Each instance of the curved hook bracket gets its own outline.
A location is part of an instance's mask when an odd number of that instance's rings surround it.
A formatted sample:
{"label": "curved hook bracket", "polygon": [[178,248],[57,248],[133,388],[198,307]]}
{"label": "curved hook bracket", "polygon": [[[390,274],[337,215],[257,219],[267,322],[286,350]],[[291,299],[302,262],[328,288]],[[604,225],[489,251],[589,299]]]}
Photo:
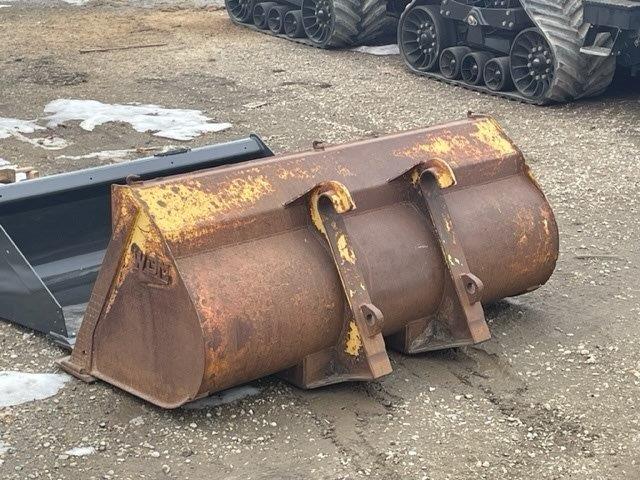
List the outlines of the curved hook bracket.
{"label": "curved hook bracket", "polygon": [[439,158],[434,158],[420,162],[388,181],[391,182],[405,176],[409,176],[411,182],[415,187],[419,187],[422,179],[425,174],[430,174],[436,181],[440,189],[445,189],[456,185],[457,181],[452,167],[445,161]]}
{"label": "curved hook bracket", "polygon": [[[382,333],[383,313],[372,303],[356,250],[346,225],[344,215],[354,210],[356,206],[351,194],[345,185],[333,180],[319,183],[306,192],[307,199],[310,217],[315,228],[323,235],[326,240],[344,292],[346,303],[346,308],[343,328],[337,344],[328,355],[320,355],[312,358],[322,358],[327,370],[331,371],[330,378],[355,379],[373,379],[392,372]],[[314,371],[325,371],[316,367],[311,368],[314,359],[308,359],[300,375],[308,380],[294,382],[302,385],[319,384],[333,381],[326,378],[309,379],[307,375]]]}
{"label": "curved hook bracket", "polygon": [[323,198],[328,199],[336,213],[343,214],[356,209],[356,206],[348,189],[341,183],[337,181],[326,181],[315,186],[311,191],[309,197],[309,205],[311,218],[318,231],[326,235],[326,230],[323,224],[320,212],[320,203]]}

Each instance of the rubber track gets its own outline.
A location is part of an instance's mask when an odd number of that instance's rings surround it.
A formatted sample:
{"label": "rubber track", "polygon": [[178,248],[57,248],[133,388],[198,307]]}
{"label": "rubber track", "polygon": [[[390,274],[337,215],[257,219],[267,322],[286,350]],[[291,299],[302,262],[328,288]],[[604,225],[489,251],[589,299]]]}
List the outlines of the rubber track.
{"label": "rubber track", "polygon": [[364,45],[378,40],[398,21],[394,18],[387,15],[387,4],[386,0],[364,0],[362,4],[360,31],[357,41],[357,45]]}
{"label": "rubber track", "polygon": [[347,48],[368,43],[381,37],[397,20],[386,13],[386,0],[338,0],[334,0],[334,13],[340,13],[335,16],[341,20],[335,23],[331,41],[325,46],[318,45],[307,38],[292,38],[282,34],[275,34],[269,30],[261,29],[250,23],[243,23],[228,15],[232,22],[239,26],[252,29],[261,33],[279,37],[294,42],[318,48]]}
{"label": "rubber track", "polygon": [[329,48],[343,48],[351,46],[355,43],[360,32],[359,24],[361,23],[361,14],[359,0],[333,0],[334,27],[330,39],[326,45]]}
{"label": "rubber track", "polygon": [[[615,57],[601,57],[585,55],[580,52],[589,25],[583,23],[583,5],[582,0],[520,0],[523,7],[533,22],[544,34],[553,51],[555,58],[555,65],[554,78],[546,97],[550,101],[565,102],[585,97],[594,96],[605,90],[612,81],[615,69]],[[607,39],[607,35],[598,37],[597,44],[602,45]]]}

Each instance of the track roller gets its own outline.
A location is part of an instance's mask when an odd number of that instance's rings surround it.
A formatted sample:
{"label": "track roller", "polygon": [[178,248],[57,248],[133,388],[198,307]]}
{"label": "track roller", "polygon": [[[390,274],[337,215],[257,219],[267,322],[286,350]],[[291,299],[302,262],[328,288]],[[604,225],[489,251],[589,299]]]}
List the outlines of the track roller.
{"label": "track roller", "polygon": [[555,59],[551,48],[541,31],[536,28],[528,28],[519,33],[514,40],[510,54],[510,70],[516,89],[524,96],[533,99],[545,97],[552,83],[555,67]]}
{"label": "track roller", "polygon": [[471,85],[478,85],[482,84],[483,78],[484,67],[487,61],[491,59],[492,55],[486,52],[471,52],[464,56],[461,63],[460,70],[463,81]]}
{"label": "track roller", "polygon": [[441,74],[446,78],[451,80],[460,78],[461,73],[461,67],[463,58],[472,51],[469,47],[461,46],[457,46],[444,49],[440,55],[439,64]]}
{"label": "track roller", "polygon": [[483,74],[485,84],[491,91],[501,91],[510,90],[513,88],[513,84],[510,71],[510,64],[509,57],[498,57],[488,60],[485,64]]}
{"label": "track roller", "polygon": [[284,16],[284,32],[288,37],[293,38],[301,38],[305,36],[305,34],[302,19],[302,15],[301,11],[295,10],[289,10]]}
{"label": "track roller", "polygon": [[256,4],[253,10],[253,22],[258,28],[263,29],[268,29],[268,20],[267,16],[271,8],[277,6],[277,4],[273,2],[265,2]]}
{"label": "track roller", "polygon": [[286,13],[291,9],[286,6],[275,6],[268,10],[267,18],[267,22],[269,30],[274,33],[277,34],[283,33],[284,29],[284,17]]}
{"label": "track roller", "polygon": [[398,42],[402,56],[409,66],[419,71],[430,71],[436,69],[441,52],[446,48],[454,44],[455,38],[455,31],[452,23],[442,18],[439,11],[439,7],[434,5],[419,5],[409,9],[402,14],[398,28]]}
{"label": "track roller", "polygon": [[255,0],[225,0],[225,5],[227,10],[230,17],[238,22],[243,23],[251,23],[253,18],[253,11],[255,3]]}

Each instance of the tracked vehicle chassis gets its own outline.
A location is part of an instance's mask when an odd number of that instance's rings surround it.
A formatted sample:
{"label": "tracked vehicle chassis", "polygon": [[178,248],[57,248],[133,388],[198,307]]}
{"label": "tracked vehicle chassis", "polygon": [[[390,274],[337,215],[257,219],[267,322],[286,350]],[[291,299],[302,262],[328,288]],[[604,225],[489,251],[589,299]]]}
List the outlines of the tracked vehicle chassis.
{"label": "tracked vehicle chassis", "polygon": [[[587,29],[583,20],[583,5],[575,0],[559,0],[554,5],[545,0],[416,0],[407,4],[406,0],[283,0],[276,2],[258,2],[254,0],[225,0],[229,15],[236,24],[302,44],[320,48],[343,48],[375,41],[379,43],[391,24],[399,17],[397,38],[401,54],[409,69],[414,73],[475,91],[536,105],[570,101],[599,94],[609,85],[613,77],[616,61],[610,56],[592,56],[581,53]],[[596,33],[590,39],[596,48],[606,47],[610,35]],[[567,19],[563,25],[557,19]]]}

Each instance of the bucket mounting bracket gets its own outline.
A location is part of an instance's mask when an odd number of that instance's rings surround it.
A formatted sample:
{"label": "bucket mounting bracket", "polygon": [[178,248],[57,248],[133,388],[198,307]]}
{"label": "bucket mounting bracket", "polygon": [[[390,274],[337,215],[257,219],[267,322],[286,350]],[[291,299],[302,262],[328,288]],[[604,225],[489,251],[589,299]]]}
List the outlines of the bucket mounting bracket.
{"label": "bucket mounting bracket", "polygon": [[479,343],[487,340],[491,337],[480,301],[482,296],[483,282],[470,271],[463,249],[456,237],[455,230],[446,199],[442,191],[455,185],[456,181],[454,171],[448,163],[440,159],[431,159],[417,164],[389,182],[401,181],[410,184],[410,195],[416,204],[425,206],[438,240],[446,270],[443,297],[438,311],[431,317],[414,321],[388,339],[389,344],[394,348],[407,354]]}
{"label": "bucket mounting bracket", "polygon": [[343,215],[355,209],[355,204],[348,189],[338,181],[327,181],[318,184],[302,196],[307,199],[311,220],[314,226],[325,238],[337,270],[346,299],[345,322],[336,345],[328,349],[309,355],[299,364],[281,373],[282,377],[303,388],[313,388],[323,385],[351,380],[369,380],[378,378],[392,371],[381,330],[384,319],[382,313],[372,302],[362,272],[358,256],[346,227]]}

